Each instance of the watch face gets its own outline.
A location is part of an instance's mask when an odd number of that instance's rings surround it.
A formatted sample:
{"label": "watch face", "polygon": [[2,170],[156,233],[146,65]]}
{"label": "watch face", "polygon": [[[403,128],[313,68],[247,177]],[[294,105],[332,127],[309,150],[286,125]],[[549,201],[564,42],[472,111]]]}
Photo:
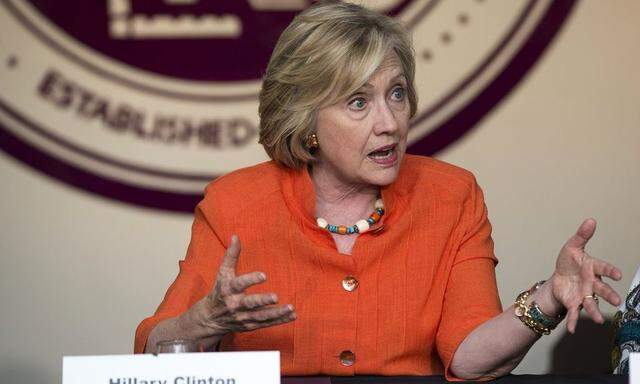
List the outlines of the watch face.
{"label": "watch face", "polygon": [[[294,16],[312,2],[303,0],[200,1],[196,0],[126,0],[84,1],[6,0],[0,4],[0,81],[0,146],[8,153],[52,177],[91,192],[130,203],[170,210],[192,211],[207,182],[230,171],[266,160],[265,152],[257,142],[259,120],[257,114],[261,78],[277,38]],[[381,0],[365,4],[402,21],[412,33],[416,56],[416,85],[419,96],[418,110],[409,132],[409,152],[433,156],[465,134],[506,96],[535,62],[552,39],[573,6],[573,1],[531,0],[493,1]]]}

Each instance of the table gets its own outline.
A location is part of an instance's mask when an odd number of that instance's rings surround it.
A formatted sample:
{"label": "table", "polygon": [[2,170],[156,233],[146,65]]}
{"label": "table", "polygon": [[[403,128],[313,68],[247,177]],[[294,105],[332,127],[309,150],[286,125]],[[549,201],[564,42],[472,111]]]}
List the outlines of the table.
{"label": "table", "polygon": [[[282,379],[282,384],[398,384],[402,383],[411,384],[427,384],[448,383],[443,376],[397,376],[393,377],[383,376],[346,376],[344,377],[286,377]],[[508,375],[493,382],[504,384],[584,384],[628,384],[628,375],[586,375],[582,376],[570,375]]]}

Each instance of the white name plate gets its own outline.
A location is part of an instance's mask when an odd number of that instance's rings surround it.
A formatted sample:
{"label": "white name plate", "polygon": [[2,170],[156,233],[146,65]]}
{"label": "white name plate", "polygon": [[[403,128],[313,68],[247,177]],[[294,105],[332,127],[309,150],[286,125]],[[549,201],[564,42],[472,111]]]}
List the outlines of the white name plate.
{"label": "white name plate", "polygon": [[630,384],[640,384],[640,353],[631,353],[629,357],[629,380]]}
{"label": "white name plate", "polygon": [[63,361],[63,384],[222,384],[280,384],[280,356],[278,351],[268,351],[264,352],[223,352],[199,353],[162,354],[91,356],[64,356]]}

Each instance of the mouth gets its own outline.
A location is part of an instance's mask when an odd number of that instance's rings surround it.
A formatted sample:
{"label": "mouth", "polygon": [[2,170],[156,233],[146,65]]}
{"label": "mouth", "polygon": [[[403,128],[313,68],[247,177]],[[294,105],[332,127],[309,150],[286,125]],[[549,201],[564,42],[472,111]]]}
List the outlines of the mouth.
{"label": "mouth", "polygon": [[392,144],[378,148],[367,155],[368,158],[376,163],[383,165],[393,165],[397,159],[398,155],[397,154],[397,144]]}

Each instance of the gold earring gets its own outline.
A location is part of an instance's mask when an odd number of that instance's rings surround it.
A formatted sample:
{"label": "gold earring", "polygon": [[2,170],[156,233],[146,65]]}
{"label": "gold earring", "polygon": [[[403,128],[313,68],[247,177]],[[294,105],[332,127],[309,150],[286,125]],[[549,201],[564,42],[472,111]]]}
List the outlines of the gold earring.
{"label": "gold earring", "polygon": [[317,137],[315,133],[308,136],[307,135],[306,142],[306,146],[309,151],[313,153],[314,152],[319,148],[319,145]]}

